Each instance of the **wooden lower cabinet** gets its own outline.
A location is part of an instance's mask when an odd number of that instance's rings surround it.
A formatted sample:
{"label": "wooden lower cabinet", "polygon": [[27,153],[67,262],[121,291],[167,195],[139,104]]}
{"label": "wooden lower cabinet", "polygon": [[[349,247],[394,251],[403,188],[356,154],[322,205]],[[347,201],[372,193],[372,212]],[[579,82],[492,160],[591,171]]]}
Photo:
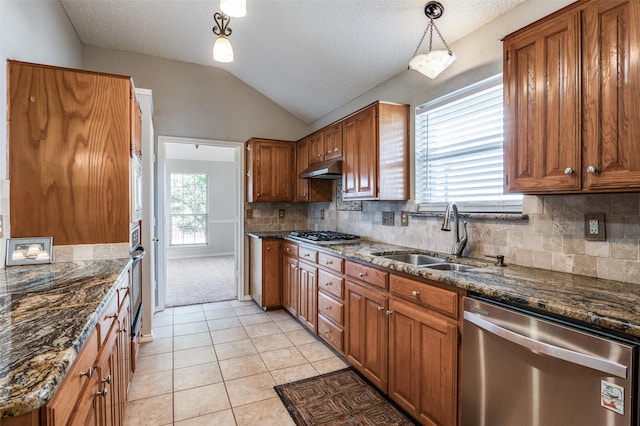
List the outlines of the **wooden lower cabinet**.
{"label": "wooden lower cabinet", "polygon": [[347,333],[347,340],[345,346],[345,353],[347,360],[378,388],[384,392],[387,392],[387,359],[388,337],[388,321],[387,317],[388,303],[387,293],[370,288],[352,281],[347,281],[346,286],[347,321],[346,325]]}
{"label": "wooden lower cabinet", "polygon": [[457,366],[458,340],[457,325],[448,322],[411,303],[391,297],[388,308],[391,312],[389,324],[389,372],[388,395],[404,409],[424,425],[455,425],[457,408]]}
{"label": "wooden lower cabinet", "polygon": [[250,295],[257,304],[264,309],[269,309],[278,307],[282,305],[281,266],[282,266],[281,249],[282,240],[277,238],[261,238],[249,236],[249,285]]}
{"label": "wooden lower cabinet", "polygon": [[298,307],[298,319],[308,328],[312,331],[317,334],[317,302],[318,280],[318,268],[311,264],[304,262],[299,262],[298,269],[299,288]]}

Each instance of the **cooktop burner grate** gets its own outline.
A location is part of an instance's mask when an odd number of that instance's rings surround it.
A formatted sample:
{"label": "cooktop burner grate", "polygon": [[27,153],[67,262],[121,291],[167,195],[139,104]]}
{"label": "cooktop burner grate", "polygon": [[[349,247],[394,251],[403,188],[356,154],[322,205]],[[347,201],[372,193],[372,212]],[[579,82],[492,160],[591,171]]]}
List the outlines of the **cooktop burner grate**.
{"label": "cooktop burner grate", "polygon": [[329,242],[352,241],[360,239],[360,237],[356,235],[336,232],[332,231],[291,231],[289,236],[296,239],[314,242]]}

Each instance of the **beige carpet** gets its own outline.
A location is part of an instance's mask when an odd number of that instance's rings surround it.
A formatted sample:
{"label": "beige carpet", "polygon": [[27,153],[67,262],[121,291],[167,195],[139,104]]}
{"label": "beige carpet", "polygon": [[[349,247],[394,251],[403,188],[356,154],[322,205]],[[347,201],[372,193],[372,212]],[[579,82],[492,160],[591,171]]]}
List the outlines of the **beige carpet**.
{"label": "beige carpet", "polygon": [[237,287],[235,279],[234,262],[234,256],[216,256],[210,257],[179,259],[172,259],[167,262],[167,283],[166,306],[171,307],[231,300],[237,298]]}

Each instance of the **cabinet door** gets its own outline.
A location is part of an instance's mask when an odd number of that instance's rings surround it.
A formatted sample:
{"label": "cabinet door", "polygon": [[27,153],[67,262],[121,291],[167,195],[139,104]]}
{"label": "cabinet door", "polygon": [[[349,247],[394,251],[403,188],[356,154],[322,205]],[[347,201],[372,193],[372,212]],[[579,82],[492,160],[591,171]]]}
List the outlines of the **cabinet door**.
{"label": "cabinet door", "polygon": [[304,202],[309,201],[309,179],[299,179],[297,176],[308,167],[309,159],[309,138],[305,138],[296,144],[296,190],[295,202]]}
{"label": "cabinet door", "polygon": [[304,325],[315,333],[317,333],[317,276],[318,268],[304,262],[299,262],[299,279],[298,318]]}
{"label": "cabinet door", "polygon": [[130,202],[129,161],[130,157],[129,98],[130,82],[125,78],[52,67],[10,62],[9,73],[9,93],[8,126],[10,197],[11,237],[52,236],[56,245],[115,243],[129,242]]}
{"label": "cabinet door", "polygon": [[264,239],[249,237],[249,288],[251,297],[255,300],[258,305],[266,309],[276,307],[281,305],[281,261],[281,240],[277,239]]}
{"label": "cabinet door", "polygon": [[298,259],[287,256],[284,256],[283,261],[283,278],[282,299],[283,305],[294,317],[298,317]]}
{"label": "cabinet door", "polygon": [[341,122],[330,126],[324,129],[323,134],[325,155],[324,159],[327,160],[341,158],[343,153],[343,123]]}
{"label": "cabinet door", "polygon": [[131,340],[131,307],[129,294],[127,294],[120,308],[119,317],[118,343],[119,357],[119,378],[118,378],[120,397],[119,403],[120,407],[120,412],[123,419],[126,406],[129,385],[131,380],[131,371],[132,367],[131,356]]}
{"label": "cabinet door", "polygon": [[374,106],[346,119],[344,123],[343,170],[343,199],[373,199],[377,197],[378,157],[378,142],[376,128],[376,107]]}
{"label": "cabinet door", "polygon": [[510,192],[538,192],[579,190],[581,185],[581,162],[579,66],[580,56],[579,27],[579,13],[574,10],[506,39],[504,43],[504,57],[505,157],[505,191]]}
{"label": "cabinet door", "polygon": [[407,302],[391,299],[390,304],[389,359],[389,396],[408,412],[424,424],[433,425],[456,425],[457,401],[457,326],[435,317],[424,310]]}
{"label": "cabinet door", "polygon": [[133,87],[130,87],[130,94],[131,99],[130,106],[130,120],[131,142],[131,156],[135,155],[142,159],[142,121],[141,110],[136,98]]}
{"label": "cabinet door", "polygon": [[77,410],[69,423],[72,426],[93,426],[104,425],[106,421],[102,416],[103,411],[102,404],[103,398],[99,391],[101,385],[99,375],[96,373],[87,384],[79,402]]}
{"label": "cabinet door", "polygon": [[280,141],[257,139],[250,141],[249,149],[252,153],[246,157],[252,164],[248,165],[251,183],[248,187],[248,202],[289,202],[294,201],[295,145],[287,141]]}
{"label": "cabinet door", "polygon": [[582,17],[583,57],[583,98],[584,108],[583,129],[584,159],[583,166],[584,188],[588,190],[631,190],[640,188],[640,106],[640,43],[640,2],[631,0],[619,1],[592,1],[584,9]]}
{"label": "cabinet door", "polygon": [[324,137],[322,132],[316,132],[308,137],[309,149],[308,164],[315,164],[320,163],[325,160],[325,156]]}
{"label": "cabinet door", "polygon": [[346,305],[347,309],[346,320],[347,339],[345,353],[349,362],[383,392],[387,392],[387,354],[388,342],[387,295],[347,280],[347,294]]}

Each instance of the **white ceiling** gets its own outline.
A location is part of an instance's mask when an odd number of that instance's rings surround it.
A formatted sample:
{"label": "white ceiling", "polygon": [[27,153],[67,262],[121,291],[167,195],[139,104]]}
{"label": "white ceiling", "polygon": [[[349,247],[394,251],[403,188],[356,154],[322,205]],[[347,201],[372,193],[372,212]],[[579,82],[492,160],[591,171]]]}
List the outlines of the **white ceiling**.
{"label": "white ceiling", "polygon": [[[229,38],[234,48],[235,62],[228,64],[217,63],[212,59],[211,50],[215,37],[212,32],[213,14],[220,9],[217,1],[162,0],[60,0],[83,44],[121,50],[225,69],[305,122],[312,122],[405,70],[429,19],[424,14],[425,0],[247,0],[247,16],[240,18],[232,18],[229,25],[233,32]],[[446,12],[436,23],[449,44],[466,35],[525,0],[441,0]],[[434,33],[434,48],[442,47],[438,40]],[[426,52],[428,39],[419,52]]]}
{"label": "white ceiling", "polygon": [[235,153],[237,148],[218,146],[213,146],[205,144],[177,143],[165,143],[165,159],[204,161],[231,162],[235,162]]}

